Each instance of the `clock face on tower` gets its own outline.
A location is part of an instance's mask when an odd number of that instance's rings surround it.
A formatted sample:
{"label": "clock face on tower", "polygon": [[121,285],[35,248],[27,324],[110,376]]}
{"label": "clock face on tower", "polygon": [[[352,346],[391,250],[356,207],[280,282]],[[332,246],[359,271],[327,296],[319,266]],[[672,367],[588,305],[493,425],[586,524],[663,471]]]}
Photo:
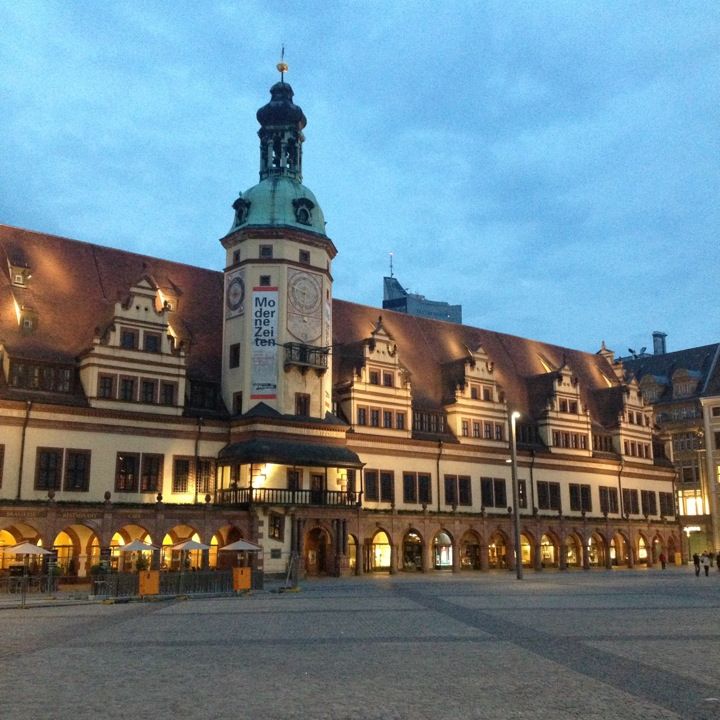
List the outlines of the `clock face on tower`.
{"label": "clock face on tower", "polygon": [[307,273],[296,273],[290,280],[288,288],[288,302],[293,311],[304,316],[316,314],[320,306],[321,300],[321,288],[318,279],[314,276]]}
{"label": "clock face on tower", "polygon": [[226,303],[228,310],[235,311],[241,308],[245,295],[245,288],[244,283],[241,277],[235,276],[230,282],[227,288],[226,295]]}

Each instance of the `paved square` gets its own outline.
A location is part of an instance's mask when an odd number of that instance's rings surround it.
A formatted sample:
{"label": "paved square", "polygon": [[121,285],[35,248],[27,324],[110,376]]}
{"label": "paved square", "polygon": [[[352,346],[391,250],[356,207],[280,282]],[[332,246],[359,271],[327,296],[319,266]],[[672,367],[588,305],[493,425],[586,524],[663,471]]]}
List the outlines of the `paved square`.
{"label": "paved square", "polygon": [[261,592],[236,598],[178,600],[111,605],[85,604],[0,610],[0,705],[3,717],[15,720],[107,718],[302,718],[310,720],[433,720],[437,718],[630,719],[719,719],[720,711],[720,572],[699,579],[685,567],[664,571],[529,572],[521,582],[512,573],[403,575],[305,581],[298,593]]}

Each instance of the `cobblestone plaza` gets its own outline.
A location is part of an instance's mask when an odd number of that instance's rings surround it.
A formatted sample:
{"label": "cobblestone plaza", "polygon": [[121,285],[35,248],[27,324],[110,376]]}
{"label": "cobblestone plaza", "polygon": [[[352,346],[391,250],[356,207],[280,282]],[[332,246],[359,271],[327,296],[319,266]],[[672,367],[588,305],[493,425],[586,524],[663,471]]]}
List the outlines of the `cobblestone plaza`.
{"label": "cobblestone plaza", "polygon": [[644,572],[610,571],[532,573],[520,582],[510,572],[475,575],[382,575],[304,582],[298,592],[277,593],[271,588],[240,597],[109,604],[73,602],[5,608],[0,612],[2,717],[17,720],[44,718],[302,718],[328,720],[432,720],[436,718],[631,719],[720,719],[720,572],[697,578],[686,567]]}

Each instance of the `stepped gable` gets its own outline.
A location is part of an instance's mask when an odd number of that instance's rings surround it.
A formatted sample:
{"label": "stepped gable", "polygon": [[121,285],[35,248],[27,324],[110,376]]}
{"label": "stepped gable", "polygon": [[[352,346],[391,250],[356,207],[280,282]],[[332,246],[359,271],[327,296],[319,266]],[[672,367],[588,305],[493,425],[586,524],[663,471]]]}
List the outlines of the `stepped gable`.
{"label": "stepped gable", "polygon": [[[103,330],[112,319],[116,302],[127,299],[129,288],[146,275],[161,288],[174,288],[179,300],[169,319],[172,328],[189,343],[188,370],[191,376],[210,381],[220,382],[221,361],[223,278],[222,273],[106,247],[41,233],[0,225],[0,262],[3,266],[0,276],[0,339],[12,354],[30,359],[60,362],[72,362],[91,345],[97,329]],[[8,258],[16,257],[20,253],[33,274],[26,289],[11,286],[7,271]],[[14,306],[14,298],[33,307],[38,319],[37,330],[26,334],[20,332]]]}
{"label": "stepped gable", "polygon": [[467,349],[482,346],[494,364],[494,372],[510,407],[533,417],[538,407],[544,407],[548,385],[547,381],[531,380],[539,376],[550,377],[541,358],[557,369],[566,364],[579,381],[581,402],[587,406],[593,418],[605,424],[615,422],[615,417],[606,411],[615,404],[597,400],[610,386],[619,387],[613,371],[606,359],[599,355],[570,349],[506,334],[359,305],[339,300],[333,300],[334,364],[337,383],[348,382],[351,378],[345,375],[354,364],[343,360],[344,353],[355,350],[357,342],[369,337],[380,313],[385,327],[397,343],[400,361],[410,370],[415,407],[429,409],[442,409],[444,384],[441,366],[467,356]]}

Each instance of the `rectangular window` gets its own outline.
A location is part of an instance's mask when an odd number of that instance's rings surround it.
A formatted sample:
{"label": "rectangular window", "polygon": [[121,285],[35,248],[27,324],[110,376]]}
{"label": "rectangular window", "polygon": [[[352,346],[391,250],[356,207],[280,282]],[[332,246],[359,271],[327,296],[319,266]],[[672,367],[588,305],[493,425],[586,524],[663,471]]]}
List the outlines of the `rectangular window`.
{"label": "rectangular window", "polygon": [[157,381],[144,379],[141,382],[141,398],[143,403],[152,404],[156,402],[157,396]]}
{"label": "rectangular window", "polygon": [[287,469],[287,486],[288,490],[292,491],[296,491],[301,489],[301,478],[300,471],[295,469]]}
{"label": "rectangular window", "polygon": [[555,482],[539,481],[537,482],[538,508],[542,510],[552,510],[561,511],[560,492],[560,484]]}
{"label": "rectangular window", "polygon": [[418,501],[422,504],[428,505],[432,502],[431,476],[425,473],[418,473]]}
{"label": "rectangular window", "polygon": [[365,470],[364,478],[365,480],[365,499],[369,501],[379,501],[378,472],[375,470]]}
{"label": "rectangular window", "polygon": [[215,460],[212,458],[198,458],[197,463],[197,470],[196,485],[198,493],[202,495],[214,493],[215,487]]}
{"label": "rectangular window", "polygon": [[507,507],[506,483],[504,479],[483,477],[481,480],[481,502],[483,507],[490,508],[494,507],[501,508]]}
{"label": "rectangular window", "polygon": [[499,479],[495,478],[494,483],[495,507],[504,508],[508,506],[506,488],[506,481],[503,479]]}
{"label": "rectangular window", "polygon": [[144,351],[152,353],[161,353],[161,335],[158,333],[145,332],[143,336],[144,346]]}
{"label": "rectangular window", "polygon": [[272,245],[259,245],[259,257],[262,259],[273,259],[273,249]]}
{"label": "rectangular window", "polygon": [[660,512],[663,517],[674,517],[675,513],[675,507],[673,495],[671,492],[659,492],[660,500]]}
{"label": "rectangular window", "polygon": [[481,423],[477,421],[474,421],[472,425],[473,427],[473,437],[476,438],[480,438],[481,436]]}
{"label": "rectangular window", "polygon": [[306,417],[310,415],[310,395],[305,393],[295,393],[295,415],[302,416]]}
{"label": "rectangular window", "polygon": [[504,427],[501,423],[496,423],[495,426],[495,439],[498,440],[503,440],[504,438]]}
{"label": "rectangular window", "polygon": [[357,424],[363,426],[367,425],[367,409],[363,407],[359,407],[357,410]]}
{"label": "rectangular window", "polygon": [[470,424],[469,420],[465,419],[464,418],[461,422],[461,434],[464,438],[469,436],[469,430]]}
{"label": "rectangular window", "polygon": [[524,509],[528,507],[527,492],[527,485],[526,480],[522,479],[518,479],[518,487],[519,507]]}
{"label": "rectangular window", "polygon": [[134,401],[136,398],[136,382],[135,378],[125,377],[120,377],[119,395],[119,399],[125,401]]}
{"label": "rectangular window", "polygon": [[271,280],[271,276],[269,275],[261,275],[259,279],[259,286],[264,287],[270,287],[272,283]]}
{"label": "rectangular window", "polygon": [[657,496],[655,491],[642,490],[641,493],[642,514],[648,516],[653,516],[657,515]]}
{"label": "rectangular window", "polygon": [[138,474],[140,455],[136,453],[117,453],[116,465],[115,492],[137,492],[138,488]]}
{"label": "rectangular window", "polygon": [[492,439],[493,428],[493,424],[489,422],[485,422],[484,425],[484,438],[487,439]]}
{"label": "rectangular window", "polygon": [[618,494],[617,488],[602,486],[599,488],[600,504],[600,509],[603,514],[619,513]]}
{"label": "rectangular window", "polygon": [[184,493],[188,492],[190,475],[191,461],[189,458],[175,458],[173,464],[172,493]]}
{"label": "rectangular window", "polygon": [[370,427],[380,427],[380,409],[371,408],[370,413]]}
{"label": "rectangular window", "polygon": [[403,502],[406,504],[414,504],[418,502],[417,487],[417,477],[415,473],[403,473]]}
{"label": "rectangular window", "polygon": [[405,429],[405,412],[396,412],[395,417],[396,429],[401,430]]}
{"label": "rectangular window", "polygon": [[111,375],[99,375],[98,380],[98,397],[104,399],[110,399],[114,398],[115,392],[115,377]]}
{"label": "rectangular window", "polygon": [[237,415],[242,413],[242,392],[234,392],[233,395],[233,408],[232,412]]}
{"label": "rectangular window", "polygon": [[458,505],[463,506],[472,506],[471,480],[469,476],[458,476],[458,490],[457,495],[458,501]]}
{"label": "rectangular window", "polygon": [[137,330],[126,328],[122,328],[120,334],[120,346],[124,349],[131,349],[133,350],[138,348],[138,336],[139,334]]}
{"label": "rectangular window", "polygon": [[457,506],[457,476],[453,475],[445,475],[444,480],[444,500],[446,505],[451,506]]}
{"label": "rectangular window", "polygon": [[392,411],[387,411],[383,411],[383,427],[390,429],[393,427],[393,415]]}
{"label": "rectangular window", "polygon": [[470,395],[471,399],[475,399],[475,400],[479,399],[480,395],[479,393],[479,389],[477,385],[471,385],[470,388]]}
{"label": "rectangular window", "polygon": [[300,249],[299,252],[299,262],[303,264],[310,264],[311,256],[310,258],[310,253],[309,251]]}
{"label": "rectangular window", "polygon": [[637,489],[623,489],[622,495],[623,499],[623,510],[625,514],[639,514],[640,510],[639,506],[638,493]]}
{"label": "rectangular window", "polygon": [[380,375],[379,371],[373,370],[369,370],[369,383],[373,385],[380,385]]}
{"label": "rectangular window", "polygon": [[384,471],[380,473],[380,498],[381,502],[387,502],[394,503],[394,473],[390,471]]}
{"label": "rectangular window", "polygon": [[393,373],[389,372],[383,372],[383,386],[388,387],[394,387],[394,378]]}
{"label": "rectangular window", "polygon": [[240,361],[240,343],[235,343],[230,345],[229,350],[229,368],[235,368],[239,367]]}
{"label": "rectangular window", "polygon": [[176,404],[176,397],[177,387],[175,383],[166,382],[162,382],[160,386],[160,404],[168,406],[172,406]]}
{"label": "rectangular window", "polygon": [[63,450],[58,448],[37,448],[36,463],[35,490],[61,490],[61,474],[62,468]]}
{"label": "rectangular window", "polygon": [[87,450],[67,450],[65,456],[64,491],[85,492],[89,491],[90,467],[91,451]]}
{"label": "rectangular window", "polygon": [[162,473],[164,456],[161,454],[143,454],[141,460],[140,492],[159,492],[162,488]]}
{"label": "rectangular window", "polygon": [[591,486],[587,484],[569,483],[570,507],[571,511],[580,511],[591,512],[592,510],[591,499]]}
{"label": "rectangular window", "polygon": [[484,401],[492,401],[492,397],[493,393],[492,392],[492,388],[488,386],[483,386],[482,391],[482,397]]}
{"label": "rectangular window", "polygon": [[268,516],[268,536],[272,539],[280,541],[284,541],[284,532],[285,516],[278,513],[270,512]]}

